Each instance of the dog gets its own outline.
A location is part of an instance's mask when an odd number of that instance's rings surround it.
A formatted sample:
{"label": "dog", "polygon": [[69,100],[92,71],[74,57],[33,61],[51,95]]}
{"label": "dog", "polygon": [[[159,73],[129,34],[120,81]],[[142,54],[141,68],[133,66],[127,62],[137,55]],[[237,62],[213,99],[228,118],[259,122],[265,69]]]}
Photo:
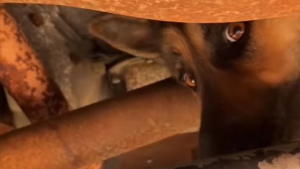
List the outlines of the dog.
{"label": "dog", "polygon": [[191,89],[200,98],[202,107],[201,114],[200,141],[199,140],[200,158],[207,158],[242,151],[259,148],[286,142],[294,141],[299,138],[300,100],[299,95],[300,31],[300,16],[295,16],[252,21],[210,24],[163,22],[128,17],[109,14],[93,19],[88,27],[91,34],[118,49],[132,55],[147,58],[163,58],[167,64],[174,78],[181,84]]}

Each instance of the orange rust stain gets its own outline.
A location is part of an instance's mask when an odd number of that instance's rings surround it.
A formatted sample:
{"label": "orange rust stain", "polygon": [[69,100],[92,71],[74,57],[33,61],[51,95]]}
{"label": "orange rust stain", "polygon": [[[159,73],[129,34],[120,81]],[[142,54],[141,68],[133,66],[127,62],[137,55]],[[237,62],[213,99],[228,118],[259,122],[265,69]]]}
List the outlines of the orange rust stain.
{"label": "orange rust stain", "polygon": [[35,122],[46,119],[52,116],[58,115],[68,111],[68,105],[63,95],[56,84],[51,80],[43,66],[39,60],[35,52],[28,43],[26,38],[12,17],[8,14],[4,8],[0,6],[0,48],[0,82],[7,88],[9,92],[16,100],[25,113],[32,122]]}
{"label": "orange rust stain", "polygon": [[139,18],[151,19],[165,21],[185,22],[189,23],[228,22],[274,18],[284,16],[298,15],[300,11],[300,5],[299,0],[274,0],[270,1],[254,0],[238,0],[240,1],[232,0],[187,0],[146,0],[142,1],[138,0],[62,0],[0,0],[0,3],[22,3],[45,4],[69,6],[73,7],[89,9],[123,15],[136,17]]}

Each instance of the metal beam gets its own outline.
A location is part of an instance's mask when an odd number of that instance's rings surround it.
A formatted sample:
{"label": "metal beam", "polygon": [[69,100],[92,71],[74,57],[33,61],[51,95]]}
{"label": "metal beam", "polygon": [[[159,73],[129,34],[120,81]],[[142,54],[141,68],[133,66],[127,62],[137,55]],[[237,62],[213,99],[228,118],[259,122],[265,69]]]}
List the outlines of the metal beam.
{"label": "metal beam", "polygon": [[215,23],[220,22],[231,22],[251,20],[263,19],[287,16],[294,15],[298,15],[300,11],[300,5],[299,0],[274,0],[270,1],[256,0],[239,0],[238,2],[235,0],[154,0],[142,0],[144,1],[136,0],[0,0],[0,3],[22,3],[43,4],[60,5],[81,8],[89,9],[123,15],[141,18],[166,21],[202,23],[213,22]]}
{"label": "metal beam", "polygon": [[29,44],[24,34],[18,27],[13,17],[11,17],[7,11],[0,5],[0,77],[0,82],[14,98],[31,122],[37,122],[69,111],[68,104],[59,88],[49,76],[43,65],[38,58],[35,52]]}
{"label": "metal beam", "polygon": [[74,169],[83,168],[91,166],[101,166],[103,160],[116,156],[129,151],[158,141],[178,134],[197,131],[200,125],[200,108],[199,101],[193,93],[188,89],[178,85],[173,80],[166,80],[153,85],[133,91],[124,96],[92,105],[44,122],[13,132],[7,134],[0,137],[0,169],[7,169]]}

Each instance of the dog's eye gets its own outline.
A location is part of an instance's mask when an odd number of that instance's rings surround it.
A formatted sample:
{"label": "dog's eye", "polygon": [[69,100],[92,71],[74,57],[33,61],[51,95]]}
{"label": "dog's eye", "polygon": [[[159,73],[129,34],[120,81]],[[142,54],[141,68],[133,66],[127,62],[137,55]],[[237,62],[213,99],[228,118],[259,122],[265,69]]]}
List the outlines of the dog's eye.
{"label": "dog's eye", "polygon": [[235,42],[242,38],[242,37],[245,32],[245,23],[241,22],[237,23],[230,23],[225,30],[224,34],[226,38],[229,42]]}
{"label": "dog's eye", "polygon": [[181,79],[184,83],[185,82],[186,85],[193,88],[196,87],[196,82],[195,78],[191,75],[187,73],[186,73],[182,75]]}

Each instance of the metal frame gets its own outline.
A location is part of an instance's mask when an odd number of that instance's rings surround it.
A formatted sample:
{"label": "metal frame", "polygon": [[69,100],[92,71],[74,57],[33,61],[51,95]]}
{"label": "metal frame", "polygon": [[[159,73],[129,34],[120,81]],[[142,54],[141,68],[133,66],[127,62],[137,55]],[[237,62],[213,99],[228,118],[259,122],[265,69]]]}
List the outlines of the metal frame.
{"label": "metal frame", "polygon": [[14,131],[0,137],[0,168],[7,169],[70,169],[75,169],[92,165],[96,165],[101,166],[102,162],[107,159],[178,134],[198,131],[200,124],[200,110],[199,101],[195,95],[187,88],[177,85],[173,80],[166,80],[161,82],[130,92],[123,97],[116,98],[98,103],[60,116],[19,130]]}
{"label": "metal frame", "polygon": [[81,8],[89,9],[135,17],[165,21],[188,22],[196,23],[197,22],[230,22],[262,19],[280,17],[292,15],[298,15],[300,11],[300,4],[299,0],[275,0],[271,1],[253,0],[239,0],[238,2],[235,0],[164,0],[145,0],[141,1],[135,0],[0,0],[0,3],[26,3],[39,4],[60,5]]}
{"label": "metal frame", "polygon": [[69,111],[69,107],[67,102],[59,88],[49,76],[43,65],[38,58],[35,51],[29,44],[27,39],[16,23],[13,17],[0,5],[0,57],[1,55],[0,64],[0,82],[14,98],[32,123],[47,119],[52,116],[59,115]]}
{"label": "metal frame", "polygon": [[[169,81],[165,81],[133,92],[124,97],[99,103],[53,119],[9,133],[0,137],[0,168],[7,169],[43,169],[77,169],[84,168],[97,169],[101,168],[103,160],[174,135],[190,131],[194,131],[199,128],[200,114],[199,102],[187,89],[180,87]],[[177,0],[167,1],[159,0],[155,1],[151,0],[140,1],[134,0],[53,0],[0,0],[0,3],[30,3],[60,5],[89,9],[141,18],[170,21],[194,23],[221,22],[230,22],[271,18],[288,16],[300,14],[300,4],[298,0],[276,0],[272,1],[250,0],[231,1],[221,0],[217,1],[205,0]],[[288,161],[286,157],[300,159],[294,154],[299,153],[300,143],[295,143],[284,146],[262,150],[256,150],[251,152],[201,161],[195,165],[179,168],[207,169],[227,168],[231,169],[246,168],[252,169],[259,167],[263,169],[263,165],[269,166],[267,162],[262,160],[273,160],[276,164],[276,159],[283,158],[283,161]],[[45,89],[52,88],[61,97],[60,93],[47,77],[38,61],[34,62],[48,83],[44,84]],[[65,112],[66,106],[64,98],[61,103],[55,114],[61,114],[61,109]],[[11,81],[2,73],[0,77],[3,81]],[[10,64],[5,64],[4,69],[12,68]],[[33,121],[38,121],[44,117],[36,119],[32,114]],[[16,62],[15,68],[23,67]],[[0,16],[4,16],[5,11],[0,11]],[[17,32],[10,32],[19,34],[18,29],[13,26]],[[30,67],[23,59],[22,63]],[[57,94],[49,94],[50,98]],[[13,86],[6,84],[9,88]],[[23,92],[15,89],[13,91]],[[15,83],[19,83],[17,78]],[[30,48],[27,44],[26,48]]]}

